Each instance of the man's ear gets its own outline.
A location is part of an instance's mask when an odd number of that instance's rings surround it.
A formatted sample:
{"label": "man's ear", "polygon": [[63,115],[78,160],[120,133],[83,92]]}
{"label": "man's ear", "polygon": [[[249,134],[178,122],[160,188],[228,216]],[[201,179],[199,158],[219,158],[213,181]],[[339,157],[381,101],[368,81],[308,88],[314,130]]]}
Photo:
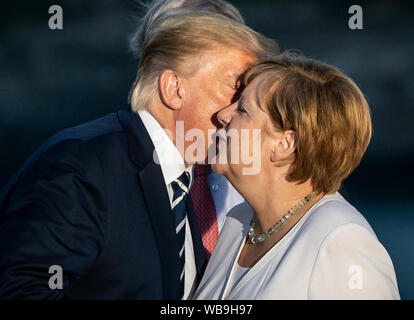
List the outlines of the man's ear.
{"label": "man's ear", "polygon": [[171,70],[164,70],[159,78],[159,83],[160,97],[162,101],[165,105],[171,109],[176,110],[182,109],[183,102],[184,88],[181,80],[175,72]]}
{"label": "man's ear", "polygon": [[271,156],[271,161],[274,162],[286,159],[290,156],[295,152],[297,143],[296,134],[293,130],[288,130],[282,133],[281,133],[279,138],[276,142],[272,149]]}

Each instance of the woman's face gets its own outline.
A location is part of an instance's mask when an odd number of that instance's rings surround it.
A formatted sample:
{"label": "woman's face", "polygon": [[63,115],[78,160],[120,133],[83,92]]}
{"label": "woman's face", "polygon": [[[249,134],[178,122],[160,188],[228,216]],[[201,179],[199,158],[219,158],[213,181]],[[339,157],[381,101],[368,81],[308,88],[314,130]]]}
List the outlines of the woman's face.
{"label": "woman's face", "polygon": [[225,175],[229,179],[236,177],[261,174],[265,166],[269,165],[272,146],[275,138],[270,136],[265,128],[272,128],[269,116],[259,105],[258,92],[258,88],[265,75],[261,75],[252,81],[244,90],[239,100],[226,108],[220,111],[217,116],[219,121],[223,127],[219,133],[223,146],[218,148],[218,159],[226,160],[227,163],[222,163],[212,164],[212,168],[216,173]]}

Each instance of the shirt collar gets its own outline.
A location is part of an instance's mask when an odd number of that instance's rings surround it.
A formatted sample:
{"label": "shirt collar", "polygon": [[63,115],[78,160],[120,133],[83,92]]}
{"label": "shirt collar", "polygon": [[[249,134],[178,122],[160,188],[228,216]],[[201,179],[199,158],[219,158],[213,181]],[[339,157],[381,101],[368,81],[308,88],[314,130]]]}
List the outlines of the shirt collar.
{"label": "shirt collar", "polygon": [[182,156],[171,139],[153,116],[146,110],[139,110],[138,113],[155,147],[154,160],[155,162],[160,164],[164,179],[167,186],[181,175],[185,171],[189,172],[190,176],[190,187],[192,182],[192,166],[186,168]]}

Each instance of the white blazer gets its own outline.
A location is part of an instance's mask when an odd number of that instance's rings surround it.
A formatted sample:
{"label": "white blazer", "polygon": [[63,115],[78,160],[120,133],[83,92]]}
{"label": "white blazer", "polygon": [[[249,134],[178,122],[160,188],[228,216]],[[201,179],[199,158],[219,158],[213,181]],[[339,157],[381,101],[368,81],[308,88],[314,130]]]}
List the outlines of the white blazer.
{"label": "white blazer", "polygon": [[253,211],[246,202],[234,207],[227,217],[217,245],[194,297],[196,299],[335,299],[400,299],[394,268],[390,257],[363,216],[338,193],[322,197],[286,235],[272,248],[232,287],[229,280],[233,273],[240,253],[245,241]]}

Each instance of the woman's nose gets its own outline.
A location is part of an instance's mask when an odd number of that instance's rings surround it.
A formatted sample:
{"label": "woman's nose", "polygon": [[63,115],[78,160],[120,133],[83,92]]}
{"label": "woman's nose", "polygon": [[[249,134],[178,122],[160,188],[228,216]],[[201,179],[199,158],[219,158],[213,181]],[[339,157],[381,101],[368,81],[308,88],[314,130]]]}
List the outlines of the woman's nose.
{"label": "woman's nose", "polygon": [[234,109],[235,109],[236,103],[234,103],[223,109],[217,114],[217,118],[221,125],[224,127],[230,123],[231,121]]}

